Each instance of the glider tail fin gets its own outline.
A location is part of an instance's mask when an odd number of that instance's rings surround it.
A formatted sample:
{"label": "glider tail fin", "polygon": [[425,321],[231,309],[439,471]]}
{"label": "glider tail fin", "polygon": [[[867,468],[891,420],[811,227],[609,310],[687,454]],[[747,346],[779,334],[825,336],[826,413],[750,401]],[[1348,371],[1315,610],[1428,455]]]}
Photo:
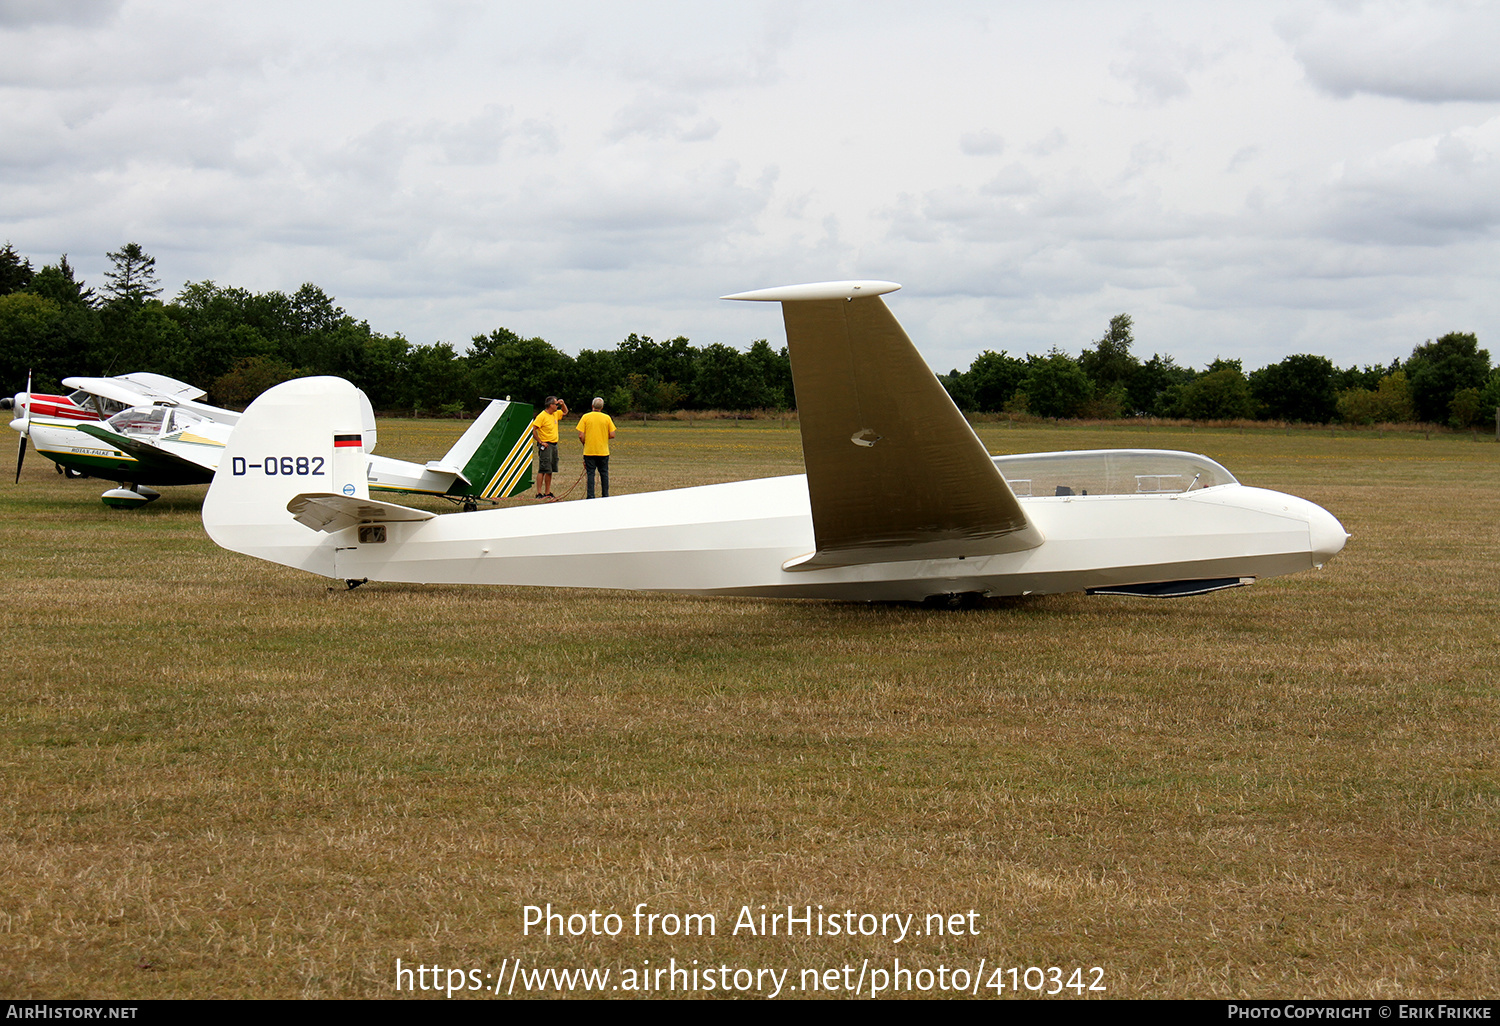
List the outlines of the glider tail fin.
{"label": "glider tail fin", "polygon": [[364,441],[367,399],[353,384],[335,377],[312,377],[285,382],[265,392],[252,403],[230,435],[203,506],[203,524],[209,536],[223,548],[336,578],[333,547],[327,536],[297,523],[286,507],[293,498],[306,493],[329,493],[360,499],[369,499]]}
{"label": "glider tail fin", "polygon": [[529,427],[535,411],[527,404],[492,399],[488,406],[441,461],[444,465],[462,468],[462,479],[456,480],[451,494],[498,500],[530,490],[532,482],[532,465]]}

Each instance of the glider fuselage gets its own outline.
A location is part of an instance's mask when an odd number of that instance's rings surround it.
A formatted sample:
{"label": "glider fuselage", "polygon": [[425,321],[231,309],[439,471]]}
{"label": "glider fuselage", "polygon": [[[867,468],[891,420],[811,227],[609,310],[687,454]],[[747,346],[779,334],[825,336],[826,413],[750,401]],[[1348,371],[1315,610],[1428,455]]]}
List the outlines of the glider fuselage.
{"label": "glider fuselage", "polygon": [[473,584],[622,589],[757,597],[916,601],[936,595],[974,593],[996,596],[1061,593],[1150,582],[1271,577],[1313,568],[1341,549],[1346,536],[1334,517],[1305,499],[1231,482],[1175,494],[1104,494],[1022,497],[1021,506],[1046,541],[1025,551],[796,570],[783,568],[814,549],[814,529],[804,474],[578,502],[513,508],[315,533],[296,523],[244,525],[234,548],[332,578],[432,584]]}

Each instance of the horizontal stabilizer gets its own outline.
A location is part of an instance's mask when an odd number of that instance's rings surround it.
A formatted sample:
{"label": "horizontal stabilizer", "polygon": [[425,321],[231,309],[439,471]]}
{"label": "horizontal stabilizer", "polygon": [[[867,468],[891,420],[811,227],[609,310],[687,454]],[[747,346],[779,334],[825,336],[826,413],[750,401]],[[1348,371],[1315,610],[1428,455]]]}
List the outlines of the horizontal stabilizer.
{"label": "horizontal stabilizer", "polygon": [[448,475],[460,480],[465,484],[470,484],[469,480],[464,476],[460,468],[448,464],[441,461],[433,460],[426,463],[424,468],[427,472],[442,475]]}
{"label": "horizontal stabilizer", "polygon": [[328,493],[302,493],[288,501],[287,508],[296,521],[312,529],[331,533],[361,524],[416,522],[432,519],[437,515],[433,513],[371,499]]}

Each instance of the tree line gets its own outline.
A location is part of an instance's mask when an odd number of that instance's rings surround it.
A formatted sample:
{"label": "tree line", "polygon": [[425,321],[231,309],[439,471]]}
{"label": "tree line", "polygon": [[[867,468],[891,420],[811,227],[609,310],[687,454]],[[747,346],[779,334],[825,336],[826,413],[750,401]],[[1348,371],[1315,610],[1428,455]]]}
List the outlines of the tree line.
{"label": "tree line", "polygon": [[1400,423],[1418,421],[1464,428],[1493,419],[1500,402],[1500,373],[1473,333],[1453,332],[1417,345],[1405,361],[1340,368],[1325,356],[1296,354],[1246,374],[1240,360],[1219,358],[1202,371],[1178,366],[1170,356],[1155,355],[1143,362],[1133,354],[1132,320],[1127,313],[1112,318],[1106,332],[1076,357],[1056,349],[1044,356],[1011,357],[1005,352],[983,351],[965,372],[954,370],[941,378],[963,410],[1002,411],[1046,417],[1115,419],[1126,415],[1195,420],[1269,420],[1308,423]]}
{"label": "tree line", "polygon": [[[257,293],[208,281],[187,283],[171,301],[162,301],[153,258],[133,242],[107,254],[111,267],[97,293],[77,277],[66,256],[37,270],[8,243],[0,253],[0,374],[19,389],[30,371],[39,391],[57,387],[63,376],[155,371],[207,388],[214,403],[239,407],[279,381],[311,374],[341,375],[364,390],[378,409],[452,415],[477,408],[481,397],[510,397],[535,404],[551,393],[582,403],[598,394],[615,413],[656,413],[682,409],[795,409],[788,352],[759,339],[744,351],[719,343],[698,347],[682,336],[663,342],[632,333],[614,347],[567,355],[540,337],[525,338],[504,327],[474,337],[464,353],[445,342],[413,344],[399,334],[385,335],[347,313],[316,285],[305,284],[294,293]],[[982,351],[965,371],[953,370],[939,378],[963,410],[1056,418],[1148,416],[1197,420],[1262,419],[1311,423],[1430,422],[1461,428],[1488,421],[1500,403],[1500,374],[1473,333],[1451,333],[1418,345],[1406,361],[1340,369],[1322,355],[1298,354],[1246,374],[1240,360],[1218,359],[1200,372],[1157,353],[1144,362],[1135,357],[1132,318],[1122,313],[1077,358],[1056,348],[1044,356]]]}

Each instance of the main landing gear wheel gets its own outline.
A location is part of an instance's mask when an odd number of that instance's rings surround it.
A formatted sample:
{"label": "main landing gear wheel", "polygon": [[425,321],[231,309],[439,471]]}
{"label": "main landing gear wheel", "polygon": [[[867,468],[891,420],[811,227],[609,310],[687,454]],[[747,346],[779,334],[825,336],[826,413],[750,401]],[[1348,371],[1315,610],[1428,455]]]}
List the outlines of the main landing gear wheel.
{"label": "main landing gear wheel", "polygon": [[158,498],[160,493],[150,488],[143,486],[130,487],[124,486],[102,493],[101,500],[109,507],[123,509],[136,509]]}

